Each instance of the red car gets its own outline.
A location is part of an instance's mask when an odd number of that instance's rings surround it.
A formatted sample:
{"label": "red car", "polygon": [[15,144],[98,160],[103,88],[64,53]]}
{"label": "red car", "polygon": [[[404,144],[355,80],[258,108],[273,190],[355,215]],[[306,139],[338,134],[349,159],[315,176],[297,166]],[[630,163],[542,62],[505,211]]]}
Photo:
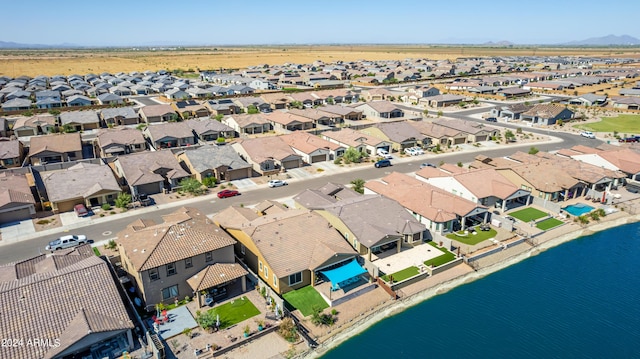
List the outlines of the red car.
{"label": "red car", "polygon": [[84,204],[79,204],[74,206],[74,210],[77,216],[80,217],[85,217],[89,215],[89,211],[87,209]]}
{"label": "red car", "polygon": [[236,190],[223,190],[219,192],[218,191],[217,196],[219,198],[226,198],[240,195],[240,193]]}

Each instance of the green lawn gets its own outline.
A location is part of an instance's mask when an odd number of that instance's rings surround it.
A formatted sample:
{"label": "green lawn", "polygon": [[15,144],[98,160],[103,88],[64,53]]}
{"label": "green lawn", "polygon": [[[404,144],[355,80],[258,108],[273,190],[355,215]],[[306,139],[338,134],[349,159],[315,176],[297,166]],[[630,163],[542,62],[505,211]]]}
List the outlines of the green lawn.
{"label": "green lawn", "polygon": [[476,235],[472,234],[472,228],[468,228],[469,233],[465,235],[460,232],[447,234],[446,237],[468,245],[474,245],[479,243],[490,238],[494,238],[497,234],[497,232],[495,229],[491,229],[488,231],[482,231],[478,228],[476,231]]}
{"label": "green lawn", "polygon": [[526,208],[515,212],[509,213],[509,215],[524,222],[527,222],[548,216],[548,214],[544,212],[534,208]]}
{"label": "green lawn", "polygon": [[310,285],[297,290],[288,292],[283,295],[284,299],[292,306],[300,311],[305,317],[313,313],[313,308],[317,307],[323,310],[329,306],[326,302],[316,290]]}
{"label": "green lawn", "polygon": [[443,252],[443,254],[437,257],[431,259],[424,262],[425,265],[430,267],[432,265],[435,267],[445,264],[455,259],[455,255],[452,253],[442,248],[437,247],[434,242],[429,242],[429,244],[433,246],[435,248]]}
{"label": "green lawn", "polygon": [[415,266],[411,266],[400,271],[382,276],[381,278],[387,282],[389,281],[389,277],[392,277],[394,282],[399,282],[419,274],[419,269]]}
{"label": "green lawn", "polygon": [[553,218],[549,218],[544,220],[537,223],[536,227],[542,230],[547,230],[558,226],[562,224],[563,224],[563,222],[557,219]]}
{"label": "green lawn", "polygon": [[622,114],[616,117],[603,117],[601,121],[577,126],[582,129],[589,130],[595,132],[612,132],[616,131],[620,133],[620,136],[627,135],[640,134],[640,115]]}
{"label": "green lawn", "polygon": [[223,329],[229,327],[259,314],[261,313],[253,304],[250,300],[243,296],[241,299],[237,299],[232,302],[231,301],[209,310],[208,312],[214,315],[219,315],[221,327]]}

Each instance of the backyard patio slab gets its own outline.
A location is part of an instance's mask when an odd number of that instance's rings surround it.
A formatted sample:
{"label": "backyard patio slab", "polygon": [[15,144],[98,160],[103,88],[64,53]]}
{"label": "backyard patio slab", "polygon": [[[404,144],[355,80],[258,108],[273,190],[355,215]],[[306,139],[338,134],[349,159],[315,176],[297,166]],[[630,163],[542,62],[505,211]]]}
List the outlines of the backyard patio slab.
{"label": "backyard patio slab", "polygon": [[[185,305],[171,310],[167,311],[167,316],[169,321],[158,326],[159,330],[159,336],[166,340],[182,333],[185,328],[189,328],[193,329],[199,326]],[[153,328],[153,322],[150,318],[147,323],[150,328]]]}
{"label": "backyard patio slab", "polygon": [[378,268],[386,274],[394,273],[411,266],[419,267],[424,265],[423,262],[439,256],[443,254],[443,252],[427,244],[423,244],[413,248],[404,250],[402,252],[374,261],[374,264],[378,266]]}

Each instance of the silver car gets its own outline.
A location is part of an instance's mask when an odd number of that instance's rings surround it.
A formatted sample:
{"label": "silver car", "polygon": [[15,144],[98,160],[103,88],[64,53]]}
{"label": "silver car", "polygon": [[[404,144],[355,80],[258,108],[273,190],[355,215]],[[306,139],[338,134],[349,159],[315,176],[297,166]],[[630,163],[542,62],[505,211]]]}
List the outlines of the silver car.
{"label": "silver car", "polygon": [[67,235],[50,242],[45,248],[48,251],[53,251],[62,249],[71,248],[83,244],[87,243],[87,239],[85,235]]}
{"label": "silver car", "polygon": [[287,182],[282,180],[270,180],[268,183],[269,187],[274,188],[274,187],[278,187],[287,185]]}

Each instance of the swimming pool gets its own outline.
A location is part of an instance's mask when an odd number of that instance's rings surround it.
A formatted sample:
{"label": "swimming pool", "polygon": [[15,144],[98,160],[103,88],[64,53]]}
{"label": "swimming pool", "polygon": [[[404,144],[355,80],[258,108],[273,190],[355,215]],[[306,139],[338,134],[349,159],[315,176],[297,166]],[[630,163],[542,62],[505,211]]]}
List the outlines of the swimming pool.
{"label": "swimming pool", "polygon": [[571,205],[561,208],[568,213],[574,216],[580,216],[586,213],[592,212],[591,211],[595,208],[593,207],[585,204],[579,203]]}

